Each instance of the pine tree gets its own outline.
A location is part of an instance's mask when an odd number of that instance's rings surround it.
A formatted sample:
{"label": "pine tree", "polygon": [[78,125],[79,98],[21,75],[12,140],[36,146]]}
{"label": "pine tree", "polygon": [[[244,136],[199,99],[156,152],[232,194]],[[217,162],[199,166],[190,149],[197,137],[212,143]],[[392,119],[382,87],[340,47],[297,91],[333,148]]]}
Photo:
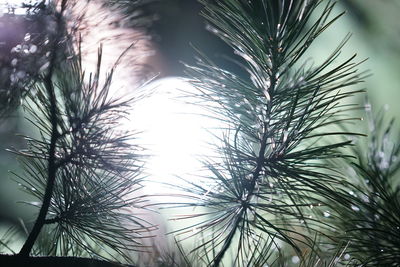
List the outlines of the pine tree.
{"label": "pine tree", "polygon": [[[310,65],[307,52],[322,33],[344,14],[334,15],[335,2],[327,0],[200,0],[204,7],[203,14],[210,30],[233,49],[238,58],[237,63],[247,74],[237,73],[215,64],[209,56],[199,53],[197,65],[186,65],[186,78],[196,88],[196,92],[187,92],[188,100],[210,112],[223,126],[220,143],[213,144],[219,156],[204,156],[204,169],[198,181],[188,180],[185,186],[175,186],[185,198],[178,204],[171,203],[167,208],[191,207],[191,214],[176,218],[187,221],[186,226],[172,233],[176,239],[179,257],[170,254],[160,258],[159,266],[286,266],[292,263],[302,266],[340,266],[345,265],[396,266],[399,262],[400,233],[399,186],[397,182],[400,148],[392,119],[385,125],[384,111],[373,113],[370,104],[358,105],[354,97],[365,93],[359,87],[366,75],[357,69],[362,60],[356,60],[356,55],[344,60],[339,55],[350,36],[346,36],[322,63]],[[25,137],[29,148],[25,151],[13,151],[20,160],[24,175],[16,176],[24,189],[39,201],[37,218],[20,252],[13,256],[1,255],[1,262],[33,264],[39,259],[28,256],[49,255],[40,264],[94,264],[100,265],[115,262],[134,264],[132,253],[145,254],[148,249],[141,241],[155,228],[134,212],[126,211],[127,207],[142,208],[145,196],[130,197],[141,187],[146,160],[140,147],[135,144],[135,133],[118,132],[118,124],[139,97],[126,100],[109,98],[108,93],[118,66],[102,79],[102,51],[100,46],[96,71],[92,74],[85,73],[79,39],[69,32],[64,16],[69,1],[63,0],[58,7],[42,4],[31,7],[32,15],[57,27],[36,39],[42,46],[38,57],[45,55],[48,61],[37,61],[39,72],[24,69],[26,76],[16,75],[9,85],[19,89],[16,99],[25,98],[23,108],[40,134],[37,138]],[[109,1],[129,13],[142,2]],[[18,101],[0,101],[6,115]],[[14,232],[10,231],[0,242],[1,247],[6,250]],[[361,130],[361,117],[367,117],[369,128]],[[184,249],[183,240],[190,240],[194,249]],[[84,258],[100,259],[106,261],[91,261]],[[365,114],[354,116],[354,110]],[[145,16],[141,25],[148,25]]]}

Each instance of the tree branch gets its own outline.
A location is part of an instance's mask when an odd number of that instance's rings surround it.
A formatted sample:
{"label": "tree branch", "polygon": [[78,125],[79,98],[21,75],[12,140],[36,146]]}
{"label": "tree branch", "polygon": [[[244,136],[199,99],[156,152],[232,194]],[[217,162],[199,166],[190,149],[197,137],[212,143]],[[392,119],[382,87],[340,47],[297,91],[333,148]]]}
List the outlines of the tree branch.
{"label": "tree branch", "polygon": [[50,115],[51,129],[52,129],[50,142],[47,175],[47,183],[42,205],[34,225],[26,241],[18,254],[23,257],[28,257],[37,238],[42,228],[46,223],[46,216],[50,205],[57,172],[56,157],[55,153],[57,140],[59,136],[57,128],[57,101],[54,90],[52,79],[57,57],[57,47],[63,35],[62,20],[63,13],[66,7],[67,0],[62,0],[60,12],[56,13],[57,33],[53,44],[52,55],[50,59],[49,69],[43,80],[44,85],[47,91],[50,103]]}

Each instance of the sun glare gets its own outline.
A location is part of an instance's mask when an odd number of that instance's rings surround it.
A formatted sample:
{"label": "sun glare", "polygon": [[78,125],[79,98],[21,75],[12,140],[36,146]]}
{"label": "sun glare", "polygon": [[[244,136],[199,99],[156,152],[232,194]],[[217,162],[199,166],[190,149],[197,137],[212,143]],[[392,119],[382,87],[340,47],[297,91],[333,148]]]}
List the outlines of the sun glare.
{"label": "sun glare", "polygon": [[[21,15],[26,13],[26,9],[22,7],[23,3],[28,3],[30,2],[25,0],[0,0],[0,17],[4,14],[6,13],[10,13],[11,12],[17,15]],[[34,1],[30,1],[31,2],[36,2]]]}
{"label": "sun glare", "polygon": [[146,168],[150,178],[150,181],[145,188],[146,193],[153,194],[164,194],[169,192],[173,189],[168,189],[160,183],[165,183],[175,185],[185,185],[181,178],[186,180],[199,179],[198,175],[202,167],[201,160],[206,156],[211,156],[213,152],[211,144],[219,141],[217,136],[221,136],[220,123],[206,116],[205,110],[193,104],[185,103],[182,91],[189,92],[194,92],[195,89],[187,82],[178,78],[168,78],[157,81],[144,89],[154,91],[152,95],[141,101],[135,107],[134,111],[131,115],[130,120],[136,129],[143,130],[141,141],[145,147],[149,148],[150,157],[146,164]]}
{"label": "sun glare", "polygon": [[[187,82],[179,78],[164,78],[148,85],[142,90],[154,92],[134,106],[134,111],[130,114],[128,127],[142,132],[138,139],[150,156],[146,161],[146,172],[151,182],[143,189],[150,194],[162,194],[167,192],[162,183],[177,185],[184,185],[180,178],[188,180],[197,178],[202,168],[201,160],[206,156],[210,156],[213,152],[210,144],[218,141],[217,136],[221,136],[217,129],[221,127],[218,122],[207,117],[205,111],[198,106],[186,103],[182,98],[184,92],[194,92],[194,88]],[[33,4],[36,0],[0,0],[0,17],[6,13],[26,14],[26,9],[22,7],[24,3]]]}

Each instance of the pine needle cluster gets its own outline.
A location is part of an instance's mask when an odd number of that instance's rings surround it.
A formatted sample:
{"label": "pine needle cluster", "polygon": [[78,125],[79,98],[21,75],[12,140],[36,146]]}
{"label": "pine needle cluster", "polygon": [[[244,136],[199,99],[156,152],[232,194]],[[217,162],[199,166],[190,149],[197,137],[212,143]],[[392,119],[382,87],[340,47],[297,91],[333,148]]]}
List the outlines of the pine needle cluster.
{"label": "pine needle cluster", "polygon": [[338,219],[332,222],[333,226],[344,231],[340,238],[349,241],[347,251],[357,263],[374,266],[394,266],[400,262],[399,253],[399,200],[400,200],[398,179],[400,146],[398,142],[399,134],[395,128],[393,118],[387,122],[383,110],[373,114],[371,106],[368,102],[365,106],[368,120],[368,139],[361,141],[354,147],[353,152],[356,158],[348,167],[346,173],[348,178],[343,192],[344,198],[349,199],[352,204],[338,208]]}
{"label": "pine needle cluster", "polygon": [[[80,40],[73,39],[64,16],[68,6],[68,1],[60,1],[58,8],[53,5],[32,8],[45,8],[54,29],[50,33],[45,31],[45,56],[47,60],[35,77],[30,77],[29,89],[24,96],[23,109],[29,121],[38,131],[37,138],[26,136],[27,150],[11,150],[17,155],[24,173],[16,173],[18,182],[27,193],[37,200],[28,203],[38,208],[38,216],[20,252],[15,255],[16,260],[25,259],[29,256],[80,256],[105,259],[117,262],[132,262],[132,252],[145,250],[142,241],[153,227],[143,219],[135,214],[143,205],[143,199],[134,193],[141,188],[143,160],[143,149],[135,144],[136,132],[123,130],[120,124],[124,121],[127,112],[136,100],[134,96],[124,99],[116,99],[109,95],[114,69],[105,75],[101,74],[102,51],[100,46],[98,55],[96,72],[88,74],[83,70],[80,46]],[[38,15],[41,20],[45,15]]]}
{"label": "pine needle cluster", "polygon": [[[206,55],[199,54],[196,65],[186,67],[186,78],[197,90],[187,99],[207,110],[222,124],[224,133],[215,147],[218,157],[204,155],[204,169],[198,181],[189,180],[186,187],[175,185],[187,199],[171,206],[192,211],[176,218],[188,223],[172,233],[177,241],[177,254],[160,256],[159,266],[287,266],[293,263],[302,266],[395,266],[399,264],[400,186],[397,180],[400,163],[400,147],[392,119],[387,124],[382,112],[373,114],[368,103],[365,107],[369,130],[360,130],[361,117],[353,116],[355,110],[364,112],[361,106],[355,103],[354,96],[364,93],[359,87],[366,74],[357,70],[361,61],[354,55],[344,60],[340,53],[350,36],[345,37],[323,62],[311,64],[308,55],[310,48],[322,33],[344,14],[335,14],[335,2],[328,0],[199,0],[205,6],[202,13],[210,30],[232,48],[244,73],[236,73],[216,64]],[[40,3],[32,8],[53,26],[49,34],[34,40],[46,43],[36,55],[46,60],[35,74],[19,85],[25,91],[23,109],[28,119],[38,131],[37,137],[26,137],[27,149],[22,151],[12,150],[19,158],[24,173],[15,174],[23,189],[38,200],[28,203],[38,208],[38,216],[21,250],[15,257],[26,260],[29,256],[48,255],[65,261],[64,256],[85,257],[132,264],[132,252],[144,253],[149,250],[142,242],[155,227],[146,222],[138,211],[145,206],[145,198],[138,193],[143,181],[146,159],[136,141],[136,133],[118,130],[128,111],[139,98],[114,99],[108,94],[117,68],[103,76],[101,45],[99,49],[96,72],[89,74],[84,71],[80,42],[69,32],[65,16],[69,1],[61,0],[57,6]],[[107,1],[109,7],[122,9],[134,25],[145,26],[152,22],[147,13],[133,12],[134,8],[152,6],[156,1],[113,1]],[[13,242],[14,231],[9,231],[1,238],[0,247],[10,250],[7,242]],[[187,239],[193,244],[191,250],[182,245]]]}
{"label": "pine needle cluster", "polygon": [[[188,192],[199,197],[196,202],[187,205],[207,208],[208,212],[196,215],[202,218],[190,235],[197,235],[201,243],[193,250],[201,250],[209,265],[219,266],[230,251],[233,256],[232,262],[225,261],[226,264],[260,266],[270,261],[267,251],[280,247],[282,242],[290,245],[300,257],[304,256],[304,247],[315,249],[315,235],[319,236],[327,228],[321,207],[331,205],[330,201],[347,203],[336,190],[342,179],[327,161],[339,158],[344,159],[352,156],[343,152],[353,141],[342,138],[360,134],[342,130],[337,126],[357,118],[348,117],[348,111],[356,107],[346,103],[345,99],[363,91],[349,87],[361,82],[365,76],[357,71],[358,63],[354,56],[336,65],[340,52],[348,36],[322,64],[311,67],[304,56],[314,40],[341,15],[330,17],[335,4],[329,1],[248,1],[232,0],[213,3],[202,1],[205,7],[203,15],[211,25],[212,31],[233,48],[236,54],[242,57],[243,67],[248,73],[248,77],[242,77],[217,66],[205,57],[200,57],[197,66],[189,66],[187,71],[192,83],[200,90],[197,95],[214,113],[216,118],[226,123],[229,129],[222,141],[224,146],[219,149],[224,158],[222,164],[211,159],[207,166],[212,174],[205,183],[197,184]],[[316,20],[311,17],[314,12],[320,12]]]}

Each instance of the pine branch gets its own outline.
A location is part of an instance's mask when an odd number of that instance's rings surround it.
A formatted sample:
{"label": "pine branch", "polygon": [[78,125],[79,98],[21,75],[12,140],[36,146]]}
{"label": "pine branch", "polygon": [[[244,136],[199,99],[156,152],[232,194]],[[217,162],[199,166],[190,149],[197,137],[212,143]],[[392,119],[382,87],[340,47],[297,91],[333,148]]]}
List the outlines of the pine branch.
{"label": "pine branch", "polygon": [[[299,62],[313,41],[342,14],[329,18],[335,4],[328,1],[318,18],[306,29],[314,12],[322,1],[218,1],[214,4],[202,0],[205,7],[204,16],[214,27],[212,31],[227,43],[243,58],[249,77],[240,77],[217,66],[210,60],[203,57],[198,60],[198,66],[188,66],[188,75],[200,92],[195,95],[205,107],[214,112],[215,118],[228,125],[230,131],[221,139],[223,146],[219,149],[224,161],[210,159],[206,164],[211,174],[201,179],[201,183],[191,182],[192,188],[183,188],[195,201],[185,205],[210,209],[201,223],[182,229],[181,233],[195,226],[205,239],[194,250],[204,247],[206,256],[210,251],[217,251],[210,265],[220,266],[228,250],[235,249],[239,262],[245,261],[248,255],[259,253],[247,239],[252,240],[251,235],[257,236],[260,243],[272,239],[281,240],[293,247],[300,256],[302,246],[313,246],[315,240],[309,236],[321,232],[325,225],[314,217],[312,207],[324,205],[323,199],[338,199],[341,195],[335,191],[335,184],[339,183],[341,177],[332,171],[332,166],[319,164],[317,160],[352,157],[339,150],[351,145],[351,141],[341,141],[342,136],[361,135],[350,131],[334,130],[335,126],[355,119],[344,116],[345,112],[356,107],[341,102],[363,90],[343,90],[362,81],[364,75],[356,73],[358,64],[352,57],[337,66],[332,66],[347,38],[339,46],[323,63],[316,67],[307,67]],[[210,243],[210,238],[216,239]],[[336,135],[337,140],[331,138]]]}
{"label": "pine branch", "polygon": [[29,255],[74,256],[94,257],[117,262],[133,262],[130,253],[144,250],[141,240],[148,237],[150,231],[155,228],[134,212],[141,209],[145,200],[135,192],[141,188],[143,160],[142,148],[135,144],[135,131],[122,131],[121,124],[126,115],[127,111],[140,96],[135,94],[125,99],[114,99],[108,96],[115,68],[105,75],[104,81],[99,79],[102,66],[102,51],[100,47],[95,73],[86,75],[82,67],[80,45],[79,41],[75,40],[64,24],[64,12],[67,8],[67,0],[61,2],[60,11],[51,10],[52,6],[45,6],[47,14],[54,14],[57,27],[48,37],[51,44],[50,57],[34,85],[28,92],[28,99],[23,108],[30,116],[28,120],[40,131],[37,138],[25,137],[29,148],[24,151],[12,151],[19,156],[25,174],[16,176],[26,192],[40,201],[27,203],[40,208],[37,219],[26,242],[17,257],[26,259]]}
{"label": "pine branch", "polygon": [[372,113],[371,104],[366,104],[367,114],[370,134],[367,145],[363,142],[359,142],[353,150],[357,160],[352,163],[348,173],[342,174],[349,177],[343,188],[342,205],[334,205],[334,209],[337,213],[337,217],[332,221],[332,225],[344,234],[339,237],[345,240],[349,240],[348,251],[354,261],[366,265],[392,265],[400,262],[399,251],[400,237],[398,233],[400,221],[400,203],[399,186],[397,180],[399,173],[400,165],[399,160],[400,146],[398,142],[399,134],[394,128],[393,119],[386,123],[383,110],[376,114]]}
{"label": "pine branch", "polygon": [[63,0],[61,3],[61,9],[59,13],[56,13],[56,21],[57,29],[56,31],[58,34],[55,39],[49,64],[49,68],[47,73],[43,79],[43,83],[46,89],[50,102],[50,111],[51,137],[48,155],[47,179],[47,183],[42,205],[34,225],[26,241],[18,254],[23,257],[28,257],[37,238],[43,226],[46,222],[46,216],[48,212],[53,193],[57,170],[55,153],[56,151],[56,143],[59,135],[57,127],[58,126],[57,117],[57,102],[52,80],[59,48],[58,46],[63,35],[63,14],[65,10],[67,1]]}
{"label": "pine branch", "polygon": [[13,255],[0,255],[0,262],[7,266],[39,266],[44,267],[49,266],[47,267],[57,266],[61,267],[78,266],[84,267],[85,266],[108,267],[119,267],[126,266],[120,264],[102,260],[92,259],[76,257],[38,257],[20,258]]}
{"label": "pine branch", "polygon": [[[178,243],[179,257],[173,253],[160,256],[158,264],[176,266],[265,266],[284,266],[290,260],[303,266],[393,265],[399,263],[400,186],[397,181],[400,165],[400,149],[392,120],[385,125],[383,111],[374,116],[368,112],[370,131],[368,150],[354,142],[354,137],[365,135],[344,126],[359,119],[347,114],[359,107],[346,101],[363,91],[352,88],[363,80],[365,74],[359,73],[355,55],[339,63],[341,50],[349,38],[345,38],[325,61],[313,67],[304,57],[314,40],[344,14],[333,15],[336,2],[319,0],[199,0],[204,6],[203,15],[210,24],[210,30],[233,48],[242,59],[241,65],[249,74],[241,76],[214,64],[212,60],[201,55],[196,66],[186,66],[190,81],[199,90],[190,98],[213,113],[211,117],[220,121],[227,130],[214,147],[220,156],[204,158],[198,181],[192,180],[180,188],[187,200],[173,204],[177,207],[192,207],[193,213],[176,217],[182,220],[190,220],[190,224],[172,233],[193,240],[194,247],[188,254]],[[16,176],[23,189],[39,201],[27,203],[39,209],[37,220],[18,255],[0,255],[0,261],[9,265],[34,264],[63,265],[80,264],[113,266],[114,262],[132,262],[130,251],[148,251],[141,241],[154,229],[135,212],[145,206],[143,196],[133,196],[142,185],[143,150],[134,144],[135,133],[119,132],[119,122],[125,117],[127,109],[137,100],[111,99],[108,94],[115,68],[111,70],[104,81],[100,81],[102,50],[100,46],[96,72],[87,76],[82,68],[80,45],[65,30],[63,14],[67,0],[62,0],[61,11],[55,13],[57,29],[50,40],[50,61],[37,63],[41,69],[28,84],[22,78],[18,86],[35,83],[33,87],[24,90],[28,97],[23,110],[31,115],[28,119],[39,131],[38,138],[25,137],[29,149],[15,152],[19,157],[24,174]],[[143,19],[145,26],[152,18],[141,12],[129,14],[133,8],[159,0],[136,1],[112,0],[107,4],[125,8],[127,19]],[[0,245],[4,250],[12,251],[9,242],[14,231],[9,231],[1,238]],[[30,8],[47,8],[43,3]],[[346,173],[342,166],[352,166]],[[44,254],[48,257],[31,257]]]}

